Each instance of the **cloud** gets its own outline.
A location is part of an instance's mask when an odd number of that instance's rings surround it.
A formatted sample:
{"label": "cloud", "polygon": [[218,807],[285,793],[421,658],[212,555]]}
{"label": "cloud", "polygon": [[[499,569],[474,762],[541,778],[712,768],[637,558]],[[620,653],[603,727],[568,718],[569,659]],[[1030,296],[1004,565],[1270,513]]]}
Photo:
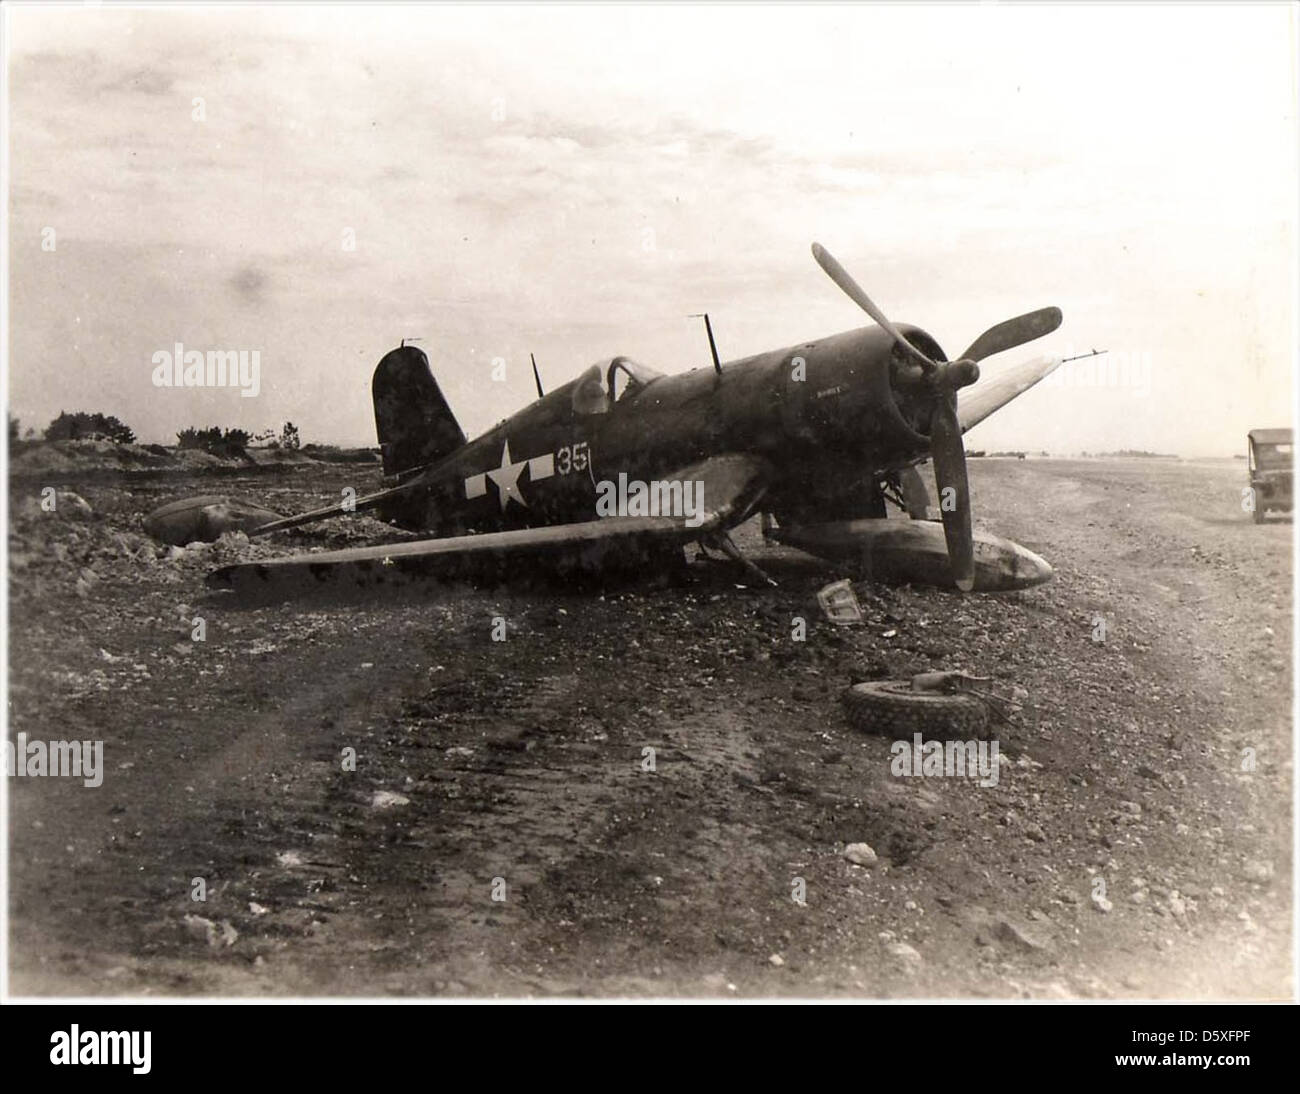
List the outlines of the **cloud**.
{"label": "cloud", "polygon": [[230,286],[244,303],[250,305],[260,304],[264,298],[267,281],[266,275],[260,270],[252,266],[243,266],[232,275],[228,282]]}
{"label": "cloud", "polygon": [[[998,319],[1053,302],[1068,308],[1062,335],[1080,345],[1155,346],[1184,379],[1179,400],[1095,422],[1045,398],[1022,446],[1091,448],[1089,430],[1128,431],[1104,447],[1193,448],[1212,432],[1220,446],[1286,382],[1294,340],[1295,150],[1285,13],[1034,11],[995,6],[934,12],[885,9],[505,9],[15,9],[10,64],[13,397],[34,419],[61,409],[39,363],[45,346],[77,344],[96,391],[113,376],[113,413],[166,439],[176,407],[138,390],[134,368],[159,343],[262,346],[266,393],[237,412],[303,422],[308,438],[371,441],[366,385],[372,363],[403,335],[425,334],[441,380],[469,429],[490,424],[527,399],[531,381],[483,387],[482,361],[537,351],[554,383],[587,361],[624,351],[670,371],[700,363],[697,311],[710,309],[725,355],[739,356],[865,322],[810,261],[808,243],[820,238],[900,321],[917,321],[953,349]],[[1244,352],[1260,367],[1243,397],[1222,362]],[[58,252],[39,250],[42,227],[57,228]],[[1217,423],[1229,395],[1241,401],[1240,416]],[[192,117],[193,97],[205,99],[205,121]],[[322,376],[339,396],[321,400]]]}
{"label": "cloud", "polygon": [[123,91],[157,96],[171,94],[178,78],[176,73],[150,66],[142,66],[100,84],[98,88],[100,92],[116,92]]}

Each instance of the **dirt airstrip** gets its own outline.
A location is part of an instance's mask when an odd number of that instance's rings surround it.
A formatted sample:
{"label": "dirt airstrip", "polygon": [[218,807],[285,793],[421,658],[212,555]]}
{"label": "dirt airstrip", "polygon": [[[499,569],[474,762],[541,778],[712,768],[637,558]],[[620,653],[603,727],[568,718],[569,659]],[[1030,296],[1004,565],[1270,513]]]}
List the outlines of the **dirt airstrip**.
{"label": "dirt airstrip", "polygon": [[[244,601],[205,589],[202,576],[219,560],[358,544],[391,530],[364,518],[200,550],[168,551],[143,536],[140,517],[159,502],[190,493],[236,492],[288,511],[337,501],[341,487],[374,488],[373,468],[308,462],[269,474],[31,468],[10,480],[10,736],[103,741],[103,785],[67,778],[10,778],[10,990],[17,994],[1174,997],[1278,998],[1291,995],[1291,531],[1286,520],[1256,528],[1241,510],[1242,461],[971,460],[976,524],[1026,544],[1058,569],[1051,584],[998,598],[858,583],[866,623],[838,629],[819,618],[815,590],[844,573],[789,550],[764,548],[753,523],[737,537],[780,586],[753,590],[727,565],[693,564],[688,584],[646,581],[593,589],[419,585]],[[851,681],[958,666],[1029,694],[1025,709],[999,728],[999,782],[891,774],[891,741],[849,728],[838,696]],[[43,486],[78,493],[91,510],[40,508]],[[864,867],[844,857],[848,843],[869,843],[877,861]]]}

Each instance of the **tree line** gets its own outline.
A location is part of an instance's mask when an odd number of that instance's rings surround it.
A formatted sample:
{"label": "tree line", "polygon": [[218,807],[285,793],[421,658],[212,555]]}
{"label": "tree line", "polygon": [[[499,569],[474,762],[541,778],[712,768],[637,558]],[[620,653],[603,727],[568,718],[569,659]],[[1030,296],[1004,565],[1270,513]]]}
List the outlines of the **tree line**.
{"label": "tree line", "polygon": [[[214,426],[203,428],[188,427],[177,433],[177,447],[184,449],[200,449],[218,455],[235,455],[250,446],[273,447],[294,450],[301,448],[301,438],[298,428],[287,420],[278,433],[272,428],[254,434],[242,429]],[[45,427],[40,437],[46,441],[91,440],[105,440],[118,444],[130,444],[136,441],[136,433],[115,416],[81,411],[73,412],[63,411]],[[11,444],[22,439],[36,440],[36,430],[29,428],[25,439],[22,435],[21,421],[12,414],[8,415],[8,438]]]}

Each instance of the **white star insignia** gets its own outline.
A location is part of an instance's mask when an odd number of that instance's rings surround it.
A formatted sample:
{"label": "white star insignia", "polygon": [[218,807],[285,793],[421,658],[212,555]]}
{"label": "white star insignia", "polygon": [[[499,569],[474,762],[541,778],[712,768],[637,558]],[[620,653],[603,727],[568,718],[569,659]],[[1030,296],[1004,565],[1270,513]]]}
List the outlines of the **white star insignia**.
{"label": "white star insignia", "polygon": [[508,438],[504,444],[501,467],[487,471],[487,475],[498,487],[502,512],[506,510],[509,500],[513,499],[523,506],[528,506],[518,486],[518,479],[528,461],[511,462]]}

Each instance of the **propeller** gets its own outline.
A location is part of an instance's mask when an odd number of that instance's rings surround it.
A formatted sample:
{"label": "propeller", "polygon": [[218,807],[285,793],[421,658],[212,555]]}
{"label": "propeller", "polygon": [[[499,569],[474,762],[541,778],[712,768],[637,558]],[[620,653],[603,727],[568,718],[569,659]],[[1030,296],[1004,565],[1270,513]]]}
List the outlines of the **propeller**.
{"label": "propeller", "polygon": [[1005,350],[1021,345],[1055,331],[1060,326],[1063,317],[1060,308],[1048,307],[1007,320],[990,328],[978,337],[961,357],[976,362]]}
{"label": "propeller", "polygon": [[887,332],[904,351],[912,355],[921,366],[924,375],[931,375],[939,366],[924,353],[908,342],[833,256],[818,243],[814,242],[811,247],[814,258],[833,281],[879,325]]}
{"label": "propeller", "polygon": [[816,242],[811,249],[816,261],[841,290],[891,336],[900,349],[911,357],[920,370],[917,379],[931,390],[933,398],[929,436],[947,548],[955,583],[963,591],[971,591],[974,585],[973,535],[965,454],[957,408],[957,389],[975,383],[980,377],[979,360],[1053,332],[1062,322],[1062,311],[1052,306],[998,323],[981,334],[957,361],[936,362],[906,339],[832,255]]}
{"label": "propeller", "polygon": [[931,452],[940,494],[940,507],[951,568],[958,588],[965,592],[972,591],[974,584],[973,536],[964,446],[953,393],[941,395],[931,416],[930,431]]}

